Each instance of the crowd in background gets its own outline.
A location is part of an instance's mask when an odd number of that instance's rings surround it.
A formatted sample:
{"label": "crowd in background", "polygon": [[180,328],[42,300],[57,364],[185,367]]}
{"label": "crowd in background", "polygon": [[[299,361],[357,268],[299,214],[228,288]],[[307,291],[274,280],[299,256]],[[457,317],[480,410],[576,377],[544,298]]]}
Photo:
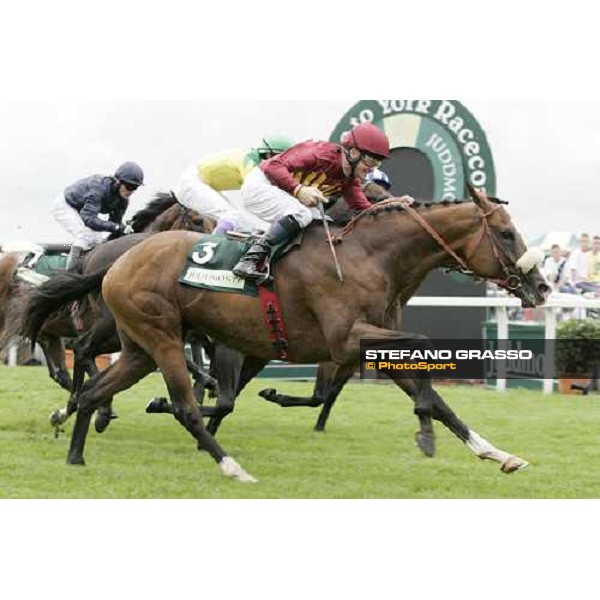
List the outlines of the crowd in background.
{"label": "crowd in background", "polygon": [[600,236],[596,235],[592,238],[586,233],[582,233],[579,237],[579,247],[572,251],[561,248],[557,243],[552,246],[549,255],[543,263],[543,272],[552,286],[554,292],[577,294],[582,294],[586,297],[593,298],[600,297]]}

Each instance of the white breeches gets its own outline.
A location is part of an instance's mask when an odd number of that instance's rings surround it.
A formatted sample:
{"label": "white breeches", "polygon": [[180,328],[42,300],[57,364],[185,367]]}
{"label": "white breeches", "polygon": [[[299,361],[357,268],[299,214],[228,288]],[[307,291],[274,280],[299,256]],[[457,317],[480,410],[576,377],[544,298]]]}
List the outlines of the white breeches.
{"label": "white breeches", "polygon": [[264,230],[268,228],[268,224],[251,214],[237,208],[222,194],[214,190],[201,179],[196,166],[192,165],[185,170],[178,183],[176,192],[178,200],[186,207],[212,219],[218,222],[222,220],[231,220],[239,227],[247,229],[259,229]]}
{"label": "white breeches", "polygon": [[87,227],[76,210],[67,204],[63,192],[54,199],[51,208],[51,213],[55,220],[65,228],[73,237],[72,245],[88,250],[105,240],[110,236],[110,232],[98,231],[93,230]]}
{"label": "white breeches", "polygon": [[260,168],[255,167],[247,176],[241,190],[244,206],[248,211],[267,222],[272,223],[288,215],[294,216],[300,225],[304,228],[314,219],[320,219],[318,210],[306,207],[298,200],[278,187],[272,184]]}

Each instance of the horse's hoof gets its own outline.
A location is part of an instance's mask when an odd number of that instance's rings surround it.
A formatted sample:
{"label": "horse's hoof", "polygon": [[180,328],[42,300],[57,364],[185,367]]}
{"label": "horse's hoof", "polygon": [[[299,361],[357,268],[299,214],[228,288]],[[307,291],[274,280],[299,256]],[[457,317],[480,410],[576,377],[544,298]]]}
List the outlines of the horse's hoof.
{"label": "horse's hoof", "polygon": [[56,428],[61,425],[62,425],[63,421],[61,417],[61,412],[58,410],[54,410],[49,416],[49,422],[51,426]]}
{"label": "horse's hoof", "polygon": [[259,392],[258,395],[264,399],[271,402],[276,402],[275,398],[277,395],[277,391],[272,388],[268,388],[270,389],[265,389]]}
{"label": "horse's hoof", "polygon": [[218,388],[218,383],[216,379],[214,378],[206,378],[204,382],[204,387],[210,392],[217,392]]}
{"label": "horse's hoof", "polygon": [[97,413],[94,422],[94,426],[97,433],[103,433],[108,427],[111,421],[118,418],[118,415],[112,412],[108,413]]}
{"label": "horse's hoof", "polygon": [[145,412],[149,414],[162,414],[170,412],[168,409],[170,405],[169,401],[165,398],[159,397],[154,398],[146,405]]}
{"label": "horse's hoof", "polygon": [[530,465],[528,462],[518,457],[514,456],[510,456],[501,466],[501,471],[506,474],[510,474],[526,468]]}
{"label": "horse's hoof", "polygon": [[258,481],[243,469],[233,458],[226,456],[221,461],[219,464],[220,469],[225,476],[232,478],[243,483],[255,483]]}
{"label": "horse's hoof", "polygon": [[67,464],[75,466],[85,466],[85,462],[83,457],[73,457],[75,458],[68,457],[67,460]]}
{"label": "horse's hoof", "polygon": [[434,457],[436,448],[435,447],[435,437],[433,434],[418,432],[415,435],[415,442],[424,455],[428,457]]}

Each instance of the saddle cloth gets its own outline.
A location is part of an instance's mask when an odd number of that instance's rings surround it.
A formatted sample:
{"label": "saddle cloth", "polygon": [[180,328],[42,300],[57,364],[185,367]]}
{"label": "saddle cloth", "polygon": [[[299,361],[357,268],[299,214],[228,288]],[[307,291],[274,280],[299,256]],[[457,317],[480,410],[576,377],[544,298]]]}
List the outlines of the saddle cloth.
{"label": "saddle cloth", "polygon": [[[256,282],[245,280],[234,275],[232,270],[242,256],[254,242],[254,238],[243,240],[231,239],[223,234],[211,235],[205,234],[194,246],[179,277],[179,283],[190,286],[214,291],[240,294],[257,297],[258,293]],[[301,244],[301,234],[291,242],[273,248],[269,260],[272,267],[275,262],[294,248]]]}
{"label": "saddle cloth", "polygon": [[64,271],[67,260],[67,254],[44,254],[40,256],[33,256],[29,254],[25,256],[20,266],[16,271],[15,276],[21,280],[39,287],[52,276],[59,272]]}

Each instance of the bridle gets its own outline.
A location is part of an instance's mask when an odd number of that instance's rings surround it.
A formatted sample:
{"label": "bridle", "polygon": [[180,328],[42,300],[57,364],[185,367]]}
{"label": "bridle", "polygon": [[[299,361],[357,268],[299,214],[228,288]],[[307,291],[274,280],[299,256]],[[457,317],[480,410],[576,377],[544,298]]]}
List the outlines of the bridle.
{"label": "bridle", "polygon": [[[492,250],[504,274],[504,278],[492,279],[485,278],[488,281],[493,282],[511,292],[515,292],[523,288],[522,274],[515,272],[513,266],[514,261],[498,241],[490,228],[488,218],[501,208],[501,203],[495,204],[486,212],[477,205],[480,226],[473,249],[465,259],[461,258],[432,226],[407,202],[392,198],[378,203],[375,207],[379,210],[389,205],[401,206],[444,250],[448,254],[456,261],[457,265],[448,267],[447,271],[456,271],[474,278],[479,278],[469,266],[470,261],[477,251],[485,238],[489,239]],[[364,215],[371,212],[375,206],[364,211],[355,217],[340,233],[335,239],[333,243],[341,243],[343,237],[353,230],[357,221]]]}
{"label": "bridle", "polygon": [[489,210],[485,211],[477,205],[480,227],[478,231],[476,241],[468,256],[463,259],[451,248],[438,232],[434,230],[420,214],[406,202],[401,202],[404,208],[434,239],[459,265],[449,269],[473,277],[478,277],[469,266],[470,261],[477,251],[486,237],[489,241],[494,255],[504,274],[504,278],[493,279],[487,278],[486,279],[511,292],[517,291],[523,288],[523,282],[520,274],[511,271],[510,264],[514,262],[496,238],[489,225],[488,218],[501,208],[500,204],[493,205]]}

